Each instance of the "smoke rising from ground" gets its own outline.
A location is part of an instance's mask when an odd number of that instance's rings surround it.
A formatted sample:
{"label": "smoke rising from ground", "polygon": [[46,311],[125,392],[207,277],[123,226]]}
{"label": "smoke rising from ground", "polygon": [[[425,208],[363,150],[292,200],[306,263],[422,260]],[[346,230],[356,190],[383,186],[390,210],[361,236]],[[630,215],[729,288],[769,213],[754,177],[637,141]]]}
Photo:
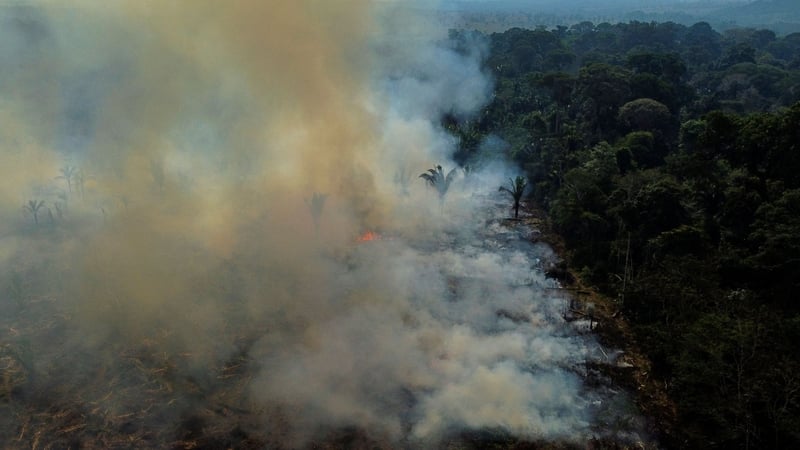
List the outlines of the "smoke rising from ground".
{"label": "smoke rising from ground", "polygon": [[[443,202],[416,176],[438,163],[450,170],[455,141],[437,125],[442,115],[470,116],[487,101],[492,84],[479,67],[486,50],[480,42],[457,43],[407,11],[365,1],[236,1],[43,3],[3,8],[0,32],[0,186],[0,264],[9,287],[7,310],[19,315],[20,324],[56,319],[46,341],[31,332],[25,342],[29,390],[48,390],[54,402],[81,402],[119,415],[155,408],[159,413],[150,426],[173,426],[212,394],[226,398],[226,406],[261,414],[248,430],[280,430],[275,439],[300,445],[336,427],[358,427],[393,442],[427,442],[461,429],[501,429],[530,438],[582,438],[590,420],[580,379],[572,368],[587,357],[586,341],[565,328],[559,315],[560,301],[547,295],[531,254],[500,245],[482,230],[490,199],[474,193],[495,191],[507,178],[500,170],[457,178]],[[136,372],[119,375],[122,360],[143,369],[163,363],[169,370],[148,372],[162,382],[149,387],[171,399],[159,405],[137,403]],[[230,361],[247,361],[250,372],[234,387],[225,384]],[[309,209],[314,192],[327,195],[317,229]],[[357,246],[357,235],[374,229],[388,238]],[[97,392],[61,392],[55,386],[88,386],[98,384]],[[5,348],[23,348],[18,334],[4,333]],[[10,298],[18,298],[22,310],[13,310]]]}

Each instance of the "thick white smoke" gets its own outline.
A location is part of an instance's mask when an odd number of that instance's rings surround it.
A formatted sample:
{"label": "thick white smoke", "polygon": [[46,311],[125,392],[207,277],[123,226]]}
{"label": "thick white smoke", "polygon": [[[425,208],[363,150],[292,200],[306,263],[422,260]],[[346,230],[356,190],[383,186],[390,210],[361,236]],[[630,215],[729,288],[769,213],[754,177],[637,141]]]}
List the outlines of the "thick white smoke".
{"label": "thick white smoke", "polygon": [[[487,103],[493,85],[481,68],[487,44],[474,37],[457,39],[393,2],[300,0],[269,2],[46,2],[0,7],[0,265],[5,286],[0,359],[5,369],[1,397],[20,413],[3,418],[1,438],[20,445],[69,446],[87,439],[112,447],[120,434],[135,446],[160,446],[169,440],[197,442],[217,424],[276,447],[301,446],[339,429],[355,428],[390,445],[426,446],[465,430],[500,430],[529,439],[587,440],[591,428],[593,395],[583,386],[580,366],[595,344],[562,321],[562,301],[552,295],[538,265],[536,248],[493,220],[507,213],[491,195],[510,173],[496,168],[466,177],[459,171],[443,199],[417,176],[439,163],[449,172],[456,142],[438,124],[444,114],[469,117]],[[358,236],[370,230],[382,239],[359,244]]]}
{"label": "thick white smoke", "polygon": [[330,300],[338,303],[337,312],[306,327],[304,343],[286,348],[267,338],[262,350],[269,363],[256,384],[255,396],[301,406],[300,417],[324,424],[355,425],[382,430],[398,440],[407,432],[416,439],[437,439],[449,432],[464,428],[500,428],[528,438],[567,439],[588,430],[589,414],[579,376],[572,369],[587,357],[586,342],[567,328],[560,317],[561,301],[544,294],[547,282],[535,274],[531,255],[516,251],[501,251],[469,245],[458,238],[445,249],[430,248],[428,241],[418,243],[425,249],[416,249],[405,239],[364,243],[353,256],[353,266],[340,276],[339,290]]}

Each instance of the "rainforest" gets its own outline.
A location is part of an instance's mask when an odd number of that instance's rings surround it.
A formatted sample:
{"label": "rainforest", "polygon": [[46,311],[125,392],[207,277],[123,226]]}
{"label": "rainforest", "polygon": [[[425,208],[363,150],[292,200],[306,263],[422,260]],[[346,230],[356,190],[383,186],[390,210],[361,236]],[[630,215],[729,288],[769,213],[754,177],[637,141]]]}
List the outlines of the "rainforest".
{"label": "rainforest", "polygon": [[562,22],[490,31],[464,23],[451,27],[427,9],[390,0],[241,2],[21,2],[0,6],[0,438],[1,448],[68,449],[134,448],[353,449],[792,448],[800,446],[800,308],[795,299],[800,277],[800,34],[763,28],[630,20]]}

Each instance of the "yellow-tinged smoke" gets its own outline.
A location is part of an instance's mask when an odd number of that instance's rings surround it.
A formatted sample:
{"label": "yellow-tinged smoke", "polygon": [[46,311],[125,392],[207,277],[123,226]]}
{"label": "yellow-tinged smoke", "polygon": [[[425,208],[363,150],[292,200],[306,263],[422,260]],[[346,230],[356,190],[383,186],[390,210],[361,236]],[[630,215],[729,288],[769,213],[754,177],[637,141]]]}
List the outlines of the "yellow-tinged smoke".
{"label": "yellow-tinged smoke", "polygon": [[[0,241],[0,263],[25,275],[39,272],[36,296],[53,300],[66,325],[62,351],[76,349],[92,357],[58,372],[43,345],[37,355],[50,372],[65,377],[119,371],[119,354],[145,349],[165,360],[185,362],[182,373],[166,380],[170,390],[187,371],[213,379],[230,355],[245,350],[254,361],[247,396],[236,401],[289,406],[298,440],[322,425],[373,428],[398,440],[404,433],[427,439],[454,424],[474,427],[504,425],[515,432],[530,433],[530,404],[545,404],[550,412],[570,403],[547,393],[570,389],[574,382],[536,381],[517,364],[532,353],[525,334],[505,333],[493,339],[461,327],[472,320],[492,323],[496,318],[479,287],[463,295],[463,311],[447,311],[454,286],[478,272],[499,280],[510,264],[490,256],[426,254],[406,246],[402,238],[447,222],[463,198],[456,184],[442,206],[434,190],[426,190],[418,175],[439,162],[449,171],[452,143],[437,125],[442,113],[463,114],[485,101],[487,85],[476,58],[430,44],[427,27],[405,27],[409,14],[377,14],[391,3],[360,0],[44,2],[10,12],[0,31],[0,57],[16,63],[0,67],[0,121],[0,210],[4,224]],[[359,253],[354,240],[367,229],[387,235],[386,246]],[[492,286],[492,293],[516,306],[529,301],[531,290]],[[311,211],[315,192],[327,195],[318,225]],[[102,407],[121,412],[138,407],[111,396]],[[35,224],[32,212],[21,208],[29,201],[44,201]],[[579,412],[561,430],[565,435],[582,425]],[[397,43],[391,35],[406,32],[414,35]],[[454,222],[474,219],[465,208]],[[175,420],[182,412],[174,409],[160,417]]]}
{"label": "yellow-tinged smoke", "polygon": [[[322,280],[325,271],[316,260],[320,237],[328,247],[345,245],[363,228],[385,227],[393,196],[374,180],[381,151],[374,114],[367,110],[370,94],[368,36],[374,31],[369,1],[242,1],[229,2],[202,1],[45,4],[56,44],[65,47],[57,66],[80,77],[100,70],[105,87],[97,100],[94,130],[80,159],[80,169],[90,176],[90,189],[80,201],[73,193],[68,218],[77,222],[80,213],[102,219],[103,227],[92,227],[68,258],[81,276],[71,284],[72,297],[91,325],[139,337],[188,311],[204,311],[208,315],[185,324],[178,334],[191,334],[197,323],[210,324],[218,331],[225,327],[218,290],[197,290],[226,261],[237,257],[264,264],[242,280],[246,305],[257,310],[285,309],[298,316],[318,309],[328,300],[296,287],[308,279]],[[315,191],[329,195],[321,235],[315,238],[307,201]],[[181,329],[182,320],[168,326]],[[57,161],[47,167],[54,174]],[[194,335],[185,341],[199,342]]]}

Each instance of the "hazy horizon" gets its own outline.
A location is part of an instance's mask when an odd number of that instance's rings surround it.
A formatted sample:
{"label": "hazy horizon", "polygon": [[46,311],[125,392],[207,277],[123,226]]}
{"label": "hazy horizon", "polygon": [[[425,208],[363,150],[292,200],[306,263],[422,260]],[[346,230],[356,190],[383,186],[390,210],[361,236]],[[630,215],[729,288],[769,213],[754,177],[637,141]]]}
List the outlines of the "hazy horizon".
{"label": "hazy horizon", "polygon": [[[480,29],[488,14],[496,22],[484,31],[502,31],[504,25],[526,27],[564,25],[568,26],[583,21],[606,22],[650,21],[663,22],[670,21],[687,25],[699,22],[707,22],[719,30],[740,27],[768,28],[780,34],[787,34],[800,31],[800,4],[795,4],[790,0],[651,0],[646,2],[629,0],[598,1],[594,0],[443,0],[435,3],[414,1],[402,3],[418,8],[434,9],[444,16],[448,25],[471,27]],[[459,22],[451,16],[459,17]]]}

